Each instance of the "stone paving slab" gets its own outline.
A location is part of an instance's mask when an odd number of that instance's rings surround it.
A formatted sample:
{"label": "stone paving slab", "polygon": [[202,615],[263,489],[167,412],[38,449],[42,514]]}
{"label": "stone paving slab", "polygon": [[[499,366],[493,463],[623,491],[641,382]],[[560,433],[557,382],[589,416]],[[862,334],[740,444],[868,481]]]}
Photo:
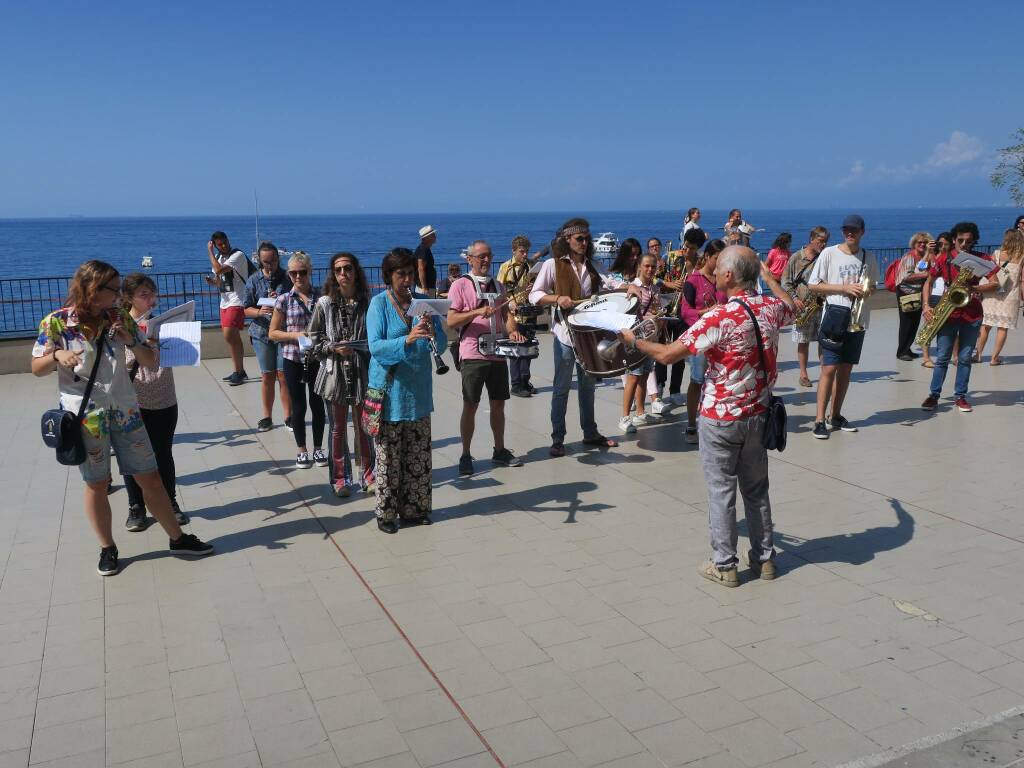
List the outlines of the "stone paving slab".
{"label": "stone paving slab", "polygon": [[[224,387],[225,360],[177,373],[181,411],[176,448],[180,498],[196,533],[216,544],[218,555],[195,563],[170,558],[158,527],[136,535],[120,531],[127,504],[121,488],[111,496],[124,570],[112,579],[95,576],[96,543],[82,512],[79,473],[57,466],[38,438],[37,415],[52,403],[54,382],[10,374],[0,423],[8,437],[0,449],[0,766],[487,766],[835,766],[938,734],[1024,704],[1024,602],[1020,597],[1024,532],[1017,480],[1023,342],[1012,332],[1002,368],[974,368],[974,414],[919,411],[931,371],[893,359],[896,313],[877,311],[845,410],[862,431],[812,440],[813,391],[797,388],[793,344],[784,340],[779,393],[787,397],[792,431],[788,450],[770,459],[781,578],[728,591],[697,577],[696,567],[707,551],[706,500],[696,449],[683,443],[679,416],[622,438],[622,448],[604,453],[581,448],[574,397],[570,400],[568,457],[548,458],[551,354],[547,338],[534,368],[539,397],[510,401],[507,443],[528,459],[523,469],[492,469],[484,414],[474,442],[478,473],[468,480],[457,476],[459,381],[455,373],[434,380],[434,525],[383,537],[373,523],[372,498],[334,499],[320,469],[295,469],[293,436],[282,428],[258,435],[259,386]],[[622,393],[610,381],[598,388],[598,425],[614,435]]]}

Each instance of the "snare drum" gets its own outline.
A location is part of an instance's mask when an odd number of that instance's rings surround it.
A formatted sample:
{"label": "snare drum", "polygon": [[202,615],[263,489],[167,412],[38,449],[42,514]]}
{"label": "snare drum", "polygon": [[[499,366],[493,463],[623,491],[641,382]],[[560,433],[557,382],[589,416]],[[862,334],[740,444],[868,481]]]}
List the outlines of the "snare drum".
{"label": "snare drum", "polygon": [[567,319],[567,326],[572,341],[577,362],[585,372],[598,378],[602,378],[621,375],[631,368],[636,368],[647,355],[638,351],[626,353],[624,346],[620,345],[621,353],[611,360],[604,359],[598,352],[598,344],[602,341],[614,341],[618,337],[613,332],[595,328],[588,325],[588,319],[592,319],[595,313],[608,312],[637,315],[639,306],[639,297],[619,293],[600,295],[577,307]]}
{"label": "snare drum", "polygon": [[535,340],[528,340],[521,342],[515,342],[509,339],[499,339],[496,343],[494,353],[500,357],[511,358],[532,359],[539,357],[539,343]]}

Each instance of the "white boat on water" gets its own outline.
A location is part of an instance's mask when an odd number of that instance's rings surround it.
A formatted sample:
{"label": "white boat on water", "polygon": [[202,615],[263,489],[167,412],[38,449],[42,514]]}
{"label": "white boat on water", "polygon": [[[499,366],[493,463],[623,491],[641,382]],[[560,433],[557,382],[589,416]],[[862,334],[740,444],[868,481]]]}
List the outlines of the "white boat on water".
{"label": "white boat on water", "polygon": [[608,255],[617,253],[619,245],[616,235],[611,232],[600,233],[598,238],[594,241],[594,250],[595,254],[599,254]]}
{"label": "white boat on water", "polygon": [[153,257],[148,254],[142,258],[141,263],[141,267],[144,269],[149,269],[153,267]]}

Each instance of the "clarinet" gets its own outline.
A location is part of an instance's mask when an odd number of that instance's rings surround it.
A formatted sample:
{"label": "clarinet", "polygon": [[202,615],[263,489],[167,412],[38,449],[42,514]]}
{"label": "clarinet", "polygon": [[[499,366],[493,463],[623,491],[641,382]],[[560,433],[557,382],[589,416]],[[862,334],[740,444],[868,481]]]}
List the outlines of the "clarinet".
{"label": "clarinet", "polygon": [[[355,352],[353,349],[349,355],[339,355],[346,386],[346,400],[348,404],[356,404],[357,392],[357,370],[354,359]],[[349,304],[345,303],[343,298],[343,302],[340,308],[341,340],[349,341],[353,340],[354,331]]]}
{"label": "clarinet", "polygon": [[[449,367],[444,362],[436,343],[432,329],[431,335],[427,339],[431,349],[436,374],[441,375],[445,374],[449,371]],[[412,300],[412,292],[410,288],[407,295],[411,303]],[[420,316],[419,321],[428,316],[425,314]]]}

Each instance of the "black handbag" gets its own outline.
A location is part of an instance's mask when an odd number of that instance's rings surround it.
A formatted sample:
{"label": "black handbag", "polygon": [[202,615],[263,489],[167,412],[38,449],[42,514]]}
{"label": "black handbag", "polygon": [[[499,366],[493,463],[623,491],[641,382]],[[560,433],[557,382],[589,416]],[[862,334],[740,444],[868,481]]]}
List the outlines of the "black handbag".
{"label": "black handbag", "polygon": [[766,383],[769,387],[769,398],[767,407],[766,420],[763,435],[763,445],[766,450],[784,451],[787,443],[787,414],[783,400],[771,393],[768,370],[764,350],[764,345],[756,317],[748,305],[740,299],[735,299],[746,311],[753,323],[755,335],[757,341],[761,364]]}
{"label": "black handbag", "polygon": [[841,351],[848,333],[852,316],[851,308],[837,304],[825,303],[820,324],[818,340],[821,346],[831,351]]}
{"label": "black handbag", "polygon": [[48,410],[43,413],[41,420],[42,439],[47,446],[55,449],[57,463],[69,466],[79,466],[85,461],[86,451],[82,434],[82,421],[89,403],[97,374],[100,361],[103,355],[102,344],[105,331],[102,331],[98,338],[95,360],[77,414],[62,408]]}

